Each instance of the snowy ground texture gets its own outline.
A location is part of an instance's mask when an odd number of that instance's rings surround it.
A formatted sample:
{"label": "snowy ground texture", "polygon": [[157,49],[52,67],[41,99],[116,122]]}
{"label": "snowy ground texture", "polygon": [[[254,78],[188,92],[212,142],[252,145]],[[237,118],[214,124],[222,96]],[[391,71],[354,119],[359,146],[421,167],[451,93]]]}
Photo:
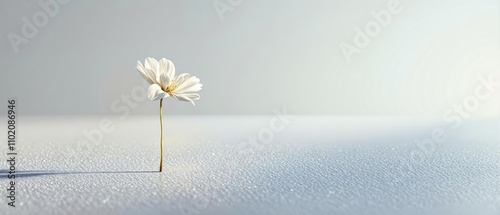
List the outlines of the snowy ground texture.
{"label": "snowy ground texture", "polygon": [[[110,117],[112,130],[92,137],[103,139],[97,143],[81,144],[87,139],[82,132],[97,129],[104,117],[20,117],[18,127],[17,195],[15,208],[7,207],[6,188],[9,181],[6,177],[7,163],[2,164],[0,176],[0,214],[249,214],[365,214],[369,215],[440,214],[500,214],[500,164],[499,123],[493,120],[470,120],[454,127],[448,123],[417,118],[379,117],[310,117],[280,118],[276,116],[228,117],[165,117],[165,172],[157,172],[159,164],[159,126],[157,117]],[[431,137],[436,129],[443,131],[444,141],[418,143]],[[6,137],[2,136],[0,148],[1,158],[6,159]]]}

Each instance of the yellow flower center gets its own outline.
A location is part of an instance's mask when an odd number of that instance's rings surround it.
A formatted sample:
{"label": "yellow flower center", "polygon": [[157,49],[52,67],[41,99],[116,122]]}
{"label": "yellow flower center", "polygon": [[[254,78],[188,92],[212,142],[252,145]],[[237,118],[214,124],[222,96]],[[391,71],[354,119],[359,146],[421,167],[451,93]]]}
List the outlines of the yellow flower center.
{"label": "yellow flower center", "polygon": [[164,91],[166,92],[171,96],[172,96],[172,92],[176,87],[176,86],[172,84],[168,86]]}

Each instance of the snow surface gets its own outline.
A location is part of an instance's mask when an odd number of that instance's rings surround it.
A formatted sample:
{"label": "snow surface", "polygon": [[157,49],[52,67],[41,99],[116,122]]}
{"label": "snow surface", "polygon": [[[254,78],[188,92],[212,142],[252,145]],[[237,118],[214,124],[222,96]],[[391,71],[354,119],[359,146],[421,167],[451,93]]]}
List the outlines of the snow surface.
{"label": "snow surface", "polygon": [[[378,117],[297,117],[289,120],[290,124],[283,126],[277,116],[259,116],[203,117],[197,116],[171,117],[165,115],[165,172],[157,172],[159,164],[159,126],[157,117],[110,117],[114,131],[103,135],[100,144],[77,144],[86,138],[82,132],[97,128],[104,117],[21,117],[18,122],[18,162],[16,208],[7,207],[6,177],[7,165],[3,164],[0,171],[0,214],[251,214],[398,214],[500,214],[500,164],[499,123],[493,120],[469,121],[454,128],[449,124],[418,118]],[[446,140],[440,143],[423,145],[414,142],[432,137],[433,129],[443,129]],[[2,136],[0,148],[1,158],[6,159],[6,137]]]}

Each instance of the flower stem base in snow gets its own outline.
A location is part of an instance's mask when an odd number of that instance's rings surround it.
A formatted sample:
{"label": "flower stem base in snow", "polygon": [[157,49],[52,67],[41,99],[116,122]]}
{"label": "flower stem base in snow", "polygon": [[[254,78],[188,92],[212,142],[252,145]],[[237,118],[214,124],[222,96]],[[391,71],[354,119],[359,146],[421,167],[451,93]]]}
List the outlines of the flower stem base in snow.
{"label": "flower stem base in snow", "polygon": [[161,130],[160,137],[160,165],[159,172],[162,172],[163,156],[163,128],[162,111],[162,103],[163,99],[164,98],[160,99],[160,132]]}

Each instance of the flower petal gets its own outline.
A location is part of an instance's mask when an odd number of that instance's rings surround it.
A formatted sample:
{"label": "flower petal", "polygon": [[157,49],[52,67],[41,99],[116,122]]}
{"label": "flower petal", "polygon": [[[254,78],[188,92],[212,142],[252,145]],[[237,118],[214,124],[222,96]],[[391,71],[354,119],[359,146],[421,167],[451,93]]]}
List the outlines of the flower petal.
{"label": "flower petal", "polygon": [[192,76],[183,80],[183,82],[178,84],[174,91],[174,93],[179,93],[196,92],[200,90],[203,85],[199,83],[201,81],[196,76]]}
{"label": "flower petal", "polygon": [[193,85],[183,90],[185,91],[181,92],[182,93],[192,93],[197,92],[201,90],[203,85],[199,83],[194,85]]}
{"label": "flower petal", "polygon": [[191,94],[174,94],[173,97],[178,100],[181,101],[187,101],[192,103],[194,107],[195,104],[194,101],[197,100],[199,100],[200,97],[199,94],[193,93],[189,93]]}
{"label": "flower petal", "polygon": [[154,81],[159,82],[160,71],[159,70],[159,64],[157,60],[153,58],[149,57],[145,59],[145,68],[148,69],[149,69],[153,72],[154,72],[156,79],[156,80]]}
{"label": "flower petal", "polygon": [[158,100],[162,98],[168,97],[169,95],[161,89],[161,87],[157,84],[152,84],[148,89],[147,96],[148,94],[148,98],[154,101],[154,100]]}
{"label": "flower petal", "polygon": [[165,89],[170,85],[171,80],[167,74],[168,73],[164,73],[160,75],[159,81],[159,85]]}
{"label": "flower petal", "polygon": [[151,70],[144,68],[141,62],[139,61],[137,61],[137,65],[136,67],[139,72],[141,75],[148,83],[153,84],[154,84],[156,79],[155,75]]}
{"label": "flower petal", "polygon": [[172,61],[168,60],[169,59],[162,58],[159,62],[159,68],[160,74],[166,73],[171,81],[172,80],[173,80],[175,76],[175,67]]}
{"label": "flower petal", "polygon": [[187,93],[183,95],[185,95],[185,96],[194,101],[197,100],[201,99],[200,98],[200,95],[196,93]]}
{"label": "flower petal", "polygon": [[181,85],[184,81],[185,80],[190,77],[190,74],[188,73],[183,73],[175,77],[173,82],[172,84],[176,86],[177,86]]}

